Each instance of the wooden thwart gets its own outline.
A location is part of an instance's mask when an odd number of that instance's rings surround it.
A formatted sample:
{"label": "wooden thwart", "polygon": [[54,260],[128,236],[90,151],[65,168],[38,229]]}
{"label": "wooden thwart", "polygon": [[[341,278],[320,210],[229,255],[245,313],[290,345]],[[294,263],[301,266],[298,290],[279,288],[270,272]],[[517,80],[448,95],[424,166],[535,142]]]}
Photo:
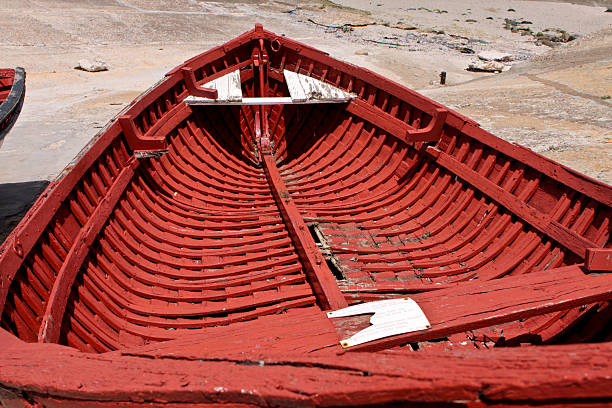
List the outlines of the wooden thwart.
{"label": "wooden thwart", "polygon": [[565,310],[590,303],[612,299],[612,276],[608,274],[599,276],[590,276],[583,273],[586,269],[580,264],[547,271],[483,282],[478,280],[460,284],[453,288],[410,296],[424,312],[431,325],[430,329],[413,332],[374,341],[353,347],[349,350],[372,351],[384,349],[411,342],[427,341],[448,336],[452,334],[468,331],[557,311]]}
{"label": "wooden thwart", "polygon": [[355,98],[352,94],[317,79],[300,74],[285,70],[284,74],[290,97],[243,97],[240,79],[240,71],[236,70],[203,85],[206,89],[215,89],[218,93],[218,97],[214,99],[193,95],[189,96],[183,100],[189,105],[274,105],[297,104],[340,103],[345,103]]}
{"label": "wooden thwart", "polygon": [[355,96],[338,88],[314,78],[305,75],[290,71],[284,70],[284,76],[292,101],[296,103],[311,101],[328,102],[347,102],[355,98]]}

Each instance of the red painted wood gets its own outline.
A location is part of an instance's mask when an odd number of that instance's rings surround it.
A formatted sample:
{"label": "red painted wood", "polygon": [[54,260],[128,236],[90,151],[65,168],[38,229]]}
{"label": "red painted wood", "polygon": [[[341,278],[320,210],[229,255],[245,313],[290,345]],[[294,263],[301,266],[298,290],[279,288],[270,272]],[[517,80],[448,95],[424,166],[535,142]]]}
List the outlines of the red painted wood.
{"label": "red painted wood", "polygon": [[216,99],[218,97],[218,93],[216,89],[206,88],[201,87],[197,85],[194,74],[192,69],[188,67],[183,67],[180,71],[182,75],[188,90],[191,95],[195,96],[208,98],[212,99]]}
{"label": "red painted wood", "polygon": [[132,157],[110,188],[107,195],[102,199],[86,223],[81,229],[60,270],[50,294],[42,320],[38,338],[38,342],[57,342],[59,336],[64,310],[75,279],[88,252],[99,232],[107,221],[110,214],[129,183],[140,162]]}
{"label": "red painted wood", "polygon": [[440,138],[443,127],[445,123],[448,110],[441,108],[436,109],[429,125],[420,129],[416,129],[393,116],[371,105],[360,99],[356,99],[349,103],[346,110],[360,117],[389,132],[403,142],[407,143],[424,142],[437,142]]}
{"label": "red painted wood", "polygon": [[572,266],[544,272],[540,272],[488,282],[477,280],[459,284],[455,287],[410,297],[417,302],[431,324],[431,328],[424,330],[391,337],[352,347],[348,351],[375,351],[411,342],[426,341],[444,337],[457,333],[500,324],[556,311],[565,310],[590,303],[612,299],[612,276],[585,276],[583,267]]}
{"label": "red painted wood", "polygon": [[121,127],[130,148],[135,151],[165,151],[167,148],[167,144],[164,135],[160,137],[147,138],[140,136],[134,122],[134,117],[130,115],[123,115],[118,118],[118,122]]}
{"label": "red painted wood", "polygon": [[445,153],[430,148],[426,151],[441,165],[444,166],[458,176],[466,180],[473,186],[477,188],[540,231],[561,243],[569,249],[580,256],[584,257],[588,248],[596,246],[594,243],[567,228],[546,216],[537,212],[536,210],[520,200],[502,188],[483,178],[478,176],[474,171],[458,163]]}
{"label": "red painted wood", "polygon": [[291,198],[284,184],[272,155],[268,153],[263,153],[263,163],[267,178],[276,202],[296,248],[320,303],[324,309],[336,309],[348,306],[340,291],[333,275],[318,249],[308,229]]}
{"label": "red painted wood", "polygon": [[586,250],[586,254],[585,265],[587,269],[594,271],[601,271],[612,272],[612,249],[608,248],[590,248]]}
{"label": "red painted wood", "polygon": [[[120,123],[110,122],[62,173],[0,248],[0,291],[2,368],[22,359],[42,373],[57,360],[84,381],[80,389],[73,374],[28,376],[36,382],[25,388],[1,377],[2,398],[22,402],[28,389],[27,403],[96,405],[102,399],[109,406],[168,404],[349,405],[412,401],[457,404],[570,404],[606,402],[607,394],[582,394],[600,386],[611,338],[608,303],[581,304],[606,298],[590,284],[606,280],[607,275],[565,276],[580,263],[600,267],[602,250],[610,246],[612,189],[530,152],[497,139],[466,118],[442,106],[373,73],[336,60],[317,50],[258,28],[179,66],[122,112]],[[318,307],[384,299],[407,294],[421,300],[435,320],[433,334],[457,333],[442,341],[419,341],[414,345],[366,355],[335,355],[339,340]],[[182,101],[193,87],[240,69],[244,96],[288,96],[283,68],[316,78],[358,95],[349,106],[188,107]],[[11,355],[16,339],[36,342],[45,325],[54,331],[42,337],[80,350],[50,357],[41,371],[38,358],[61,349],[53,345],[14,346],[29,357]],[[229,384],[230,396],[210,388],[171,388],[180,371],[183,377]],[[167,148],[165,156],[144,159],[127,181],[124,168],[139,148]],[[488,334],[526,347],[488,353]],[[154,392],[139,380],[144,371],[159,379]],[[558,349],[532,345],[533,338],[545,343],[581,343]],[[340,369],[359,360],[371,375]],[[57,392],[48,386],[59,378],[76,382]],[[136,381],[116,375],[129,366],[141,374]],[[102,374],[106,382],[88,386],[87,372]],[[257,385],[258,398],[242,392],[244,383]],[[546,283],[531,272],[544,270],[552,278]],[[269,368],[258,361],[280,355]],[[86,360],[81,352],[108,354]],[[537,287],[551,302],[533,296]],[[522,374],[534,379],[530,384],[517,380]],[[186,82],[181,69],[194,73]],[[315,229],[317,245],[306,224]],[[376,374],[381,367],[397,370]],[[424,389],[413,378],[423,378]],[[578,375],[586,367],[589,377]]]}
{"label": "red painted wood", "polygon": [[[464,350],[414,355],[394,352],[309,356],[288,353],[263,355],[258,351],[241,354],[191,357],[171,352],[132,352],[127,355],[88,355],[57,345],[34,346],[12,340],[4,342],[7,352],[0,355],[0,364],[7,369],[0,372],[0,380],[4,394],[11,394],[16,403],[26,398],[53,399],[68,406],[74,399],[84,402],[102,401],[133,406],[167,402],[184,403],[251,404],[257,406],[324,406],[380,404],[392,402],[427,402],[431,403],[476,402],[492,405],[526,403],[541,405],[557,403],[572,407],[594,401],[606,405],[612,401],[608,362],[612,357],[609,344],[594,344],[582,346],[558,346],[528,349],[522,348],[498,349],[475,353]],[[44,346],[44,352],[34,351]],[[38,369],[43,364],[46,370]]]}
{"label": "red painted wood", "polygon": [[26,81],[26,74],[23,68],[19,67],[13,69],[0,69],[0,147],[4,138],[14,124],[21,111],[25,99]]}

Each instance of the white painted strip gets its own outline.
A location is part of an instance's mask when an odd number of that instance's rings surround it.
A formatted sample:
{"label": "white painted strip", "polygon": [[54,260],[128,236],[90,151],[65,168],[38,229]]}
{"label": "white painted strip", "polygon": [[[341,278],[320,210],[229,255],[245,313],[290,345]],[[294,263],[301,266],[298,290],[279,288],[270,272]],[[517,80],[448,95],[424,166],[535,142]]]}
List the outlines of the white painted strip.
{"label": "white painted strip", "polygon": [[379,339],[396,335],[411,332],[427,329],[431,327],[429,322],[421,309],[415,301],[409,298],[402,298],[398,299],[394,299],[371,302],[350,306],[349,307],[327,313],[328,318],[347,317],[366,314],[375,314],[369,319],[372,325],[356,333],[352,336],[339,342],[343,348],[349,347]]}
{"label": "white painted strip", "polygon": [[215,89],[217,89],[218,93],[218,95],[217,99],[220,100],[228,100],[228,79],[227,77],[232,74],[227,74],[213,81]]}
{"label": "white painted strip", "polygon": [[198,98],[200,99],[208,101],[207,104],[214,104],[226,102],[238,102],[242,100],[242,93],[240,77],[240,70],[236,70],[232,72],[216,79],[205,83],[201,87],[215,89],[218,91],[218,96],[216,100],[205,98]]}
{"label": "white painted strip", "polygon": [[354,99],[356,96],[323,81],[301,74],[286,70],[283,71],[290,95],[297,102],[307,100],[333,101],[340,100],[344,101]]}
{"label": "white painted strip", "polygon": [[322,100],[313,99],[302,101],[296,101],[289,97],[264,97],[244,98],[240,101],[216,100],[200,97],[188,96],[184,100],[185,103],[189,105],[286,105],[295,104],[293,105],[308,104],[335,103],[348,103],[351,99],[344,99]]}
{"label": "white painted strip", "polygon": [[240,72],[241,71],[237,70],[227,75],[228,83],[228,101],[238,101],[242,100],[242,92],[241,83]]}
{"label": "white painted strip", "polygon": [[287,85],[291,98],[292,99],[297,102],[302,102],[307,100],[308,98],[305,92],[299,77],[298,74],[292,71],[284,70],[285,81]]}

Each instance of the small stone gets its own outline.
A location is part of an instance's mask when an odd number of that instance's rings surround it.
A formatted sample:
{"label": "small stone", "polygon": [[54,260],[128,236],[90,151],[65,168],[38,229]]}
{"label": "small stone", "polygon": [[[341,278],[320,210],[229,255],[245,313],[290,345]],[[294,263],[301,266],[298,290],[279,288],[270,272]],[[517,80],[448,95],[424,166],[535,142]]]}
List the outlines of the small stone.
{"label": "small stone", "polygon": [[365,49],[360,49],[355,51],[355,55],[368,55],[368,51]]}
{"label": "small stone", "polygon": [[475,72],[502,72],[504,69],[504,64],[494,61],[474,61],[469,64],[467,70]]}
{"label": "small stone", "polygon": [[490,17],[486,17],[486,19],[493,20],[493,17],[489,16]]}
{"label": "small stone", "polygon": [[457,49],[462,53],[467,54],[474,54],[475,52],[472,48],[466,47],[461,47]]}
{"label": "small stone", "polygon": [[477,22],[477,20],[473,19],[466,19],[465,22]]}
{"label": "small stone", "polygon": [[571,41],[577,38],[579,36],[570,34],[564,30],[556,29],[546,29],[542,32],[538,32],[535,36],[538,40],[544,41],[557,42],[561,42],[563,43]]}
{"label": "small stone", "polygon": [[109,66],[103,61],[96,58],[96,59],[92,61],[85,59],[79,60],[77,66],[73,67],[76,69],[85,71],[90,72],[96,72],[105,71],[109,70]]}
{"label": "small stone", "polygon": [[390,28],[394,28],[404,30],[416,30],[418,27],[400,22],[394,24],[392,23],[385,22],[383,25]]}
{"label": "small stone", "polygon": [[511,54],[501,52],[492,50],[488,51],[483,51],[478,54],[478,58],[484,61],[496,61],[505,62],[510,61],[513,59]]}
{"label": "small stone", "polygon": [[508,12],[515,12],[516,10],[512,8],[507,9]]}

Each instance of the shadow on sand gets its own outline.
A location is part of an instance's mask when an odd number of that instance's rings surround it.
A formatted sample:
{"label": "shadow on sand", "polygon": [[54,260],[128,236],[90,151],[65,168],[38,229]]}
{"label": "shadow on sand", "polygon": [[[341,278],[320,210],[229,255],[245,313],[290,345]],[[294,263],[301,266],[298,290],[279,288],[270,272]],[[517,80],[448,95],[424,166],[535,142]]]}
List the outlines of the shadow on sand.
{"label": "shadow on sand", "polygon": [[0,245],[17,225],[49,183],[49,181],[43,180],[26,182],[0,184]]}

